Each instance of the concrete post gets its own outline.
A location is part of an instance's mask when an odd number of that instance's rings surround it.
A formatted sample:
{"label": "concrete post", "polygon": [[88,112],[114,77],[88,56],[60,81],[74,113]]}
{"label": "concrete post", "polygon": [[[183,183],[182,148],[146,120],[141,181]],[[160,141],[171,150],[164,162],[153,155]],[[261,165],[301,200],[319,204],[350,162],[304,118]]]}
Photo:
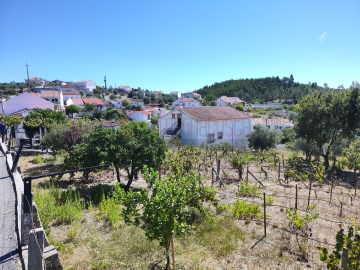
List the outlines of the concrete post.
{"label": "concrete post", "polygon": [[28,256],[28,270],[44,270],[44,261],[43,257],[44,245],[44,240],[45,236],[44,231],[42,228],[38,228],[30,231],[29,235]]}

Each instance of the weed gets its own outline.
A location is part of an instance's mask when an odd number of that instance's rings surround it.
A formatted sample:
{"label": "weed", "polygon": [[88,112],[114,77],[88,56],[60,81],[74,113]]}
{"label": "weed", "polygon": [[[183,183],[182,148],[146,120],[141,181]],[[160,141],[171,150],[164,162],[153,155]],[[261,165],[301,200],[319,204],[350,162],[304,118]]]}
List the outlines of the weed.
{"label": "weed", "polygon": [[274,197],[272,196],[267,196],[266,201],[266,205],[272,205],[274,202]]}
{"label": "weed", "polygon": [[121,211],[121,206],[120,204],[116,202],[115,198],[106,198],[104,195],[103,198],[100,203],[100,211],[103,216],[107,219],[114,228],[118,228],[122,219],[122,217],[120,213]]}
{"label": "weed", "polygon": [[78,232],[78,231],[80,227],[80,223],[77,222],[75,223],[71,226],[70,230],[68,230],[67,235],[67,241],[70,242],[74,241]]}
{"label": "weed", "polygon": [[102,261],[93,261],[91,264],[91,269],[94,270],[99,270],[108,269],[109,265],[110,267],[109,263],[106,262],[101,260]]}
{"label": "weed", "polygon": [[254,203],[247,202],[237,199],[234,203],[234,204],[230,206],[230,211],[232,214],[232,216],[238,219],[246,219],[261,218],[262,214],[260,206]]}
{"label": "weed", "polygon": [[239,190],[238,195],[244,197],[258,197],[260,193],[260,191],[259,187],[255,184],[247,184],[244,182],[242,182],[241,181]]}
{"label": "weed", "polygon": [[44,158],[38,155],[36,155],[33,159],[32,163],[33,162],[35,164],[40,164],[44,163]]}

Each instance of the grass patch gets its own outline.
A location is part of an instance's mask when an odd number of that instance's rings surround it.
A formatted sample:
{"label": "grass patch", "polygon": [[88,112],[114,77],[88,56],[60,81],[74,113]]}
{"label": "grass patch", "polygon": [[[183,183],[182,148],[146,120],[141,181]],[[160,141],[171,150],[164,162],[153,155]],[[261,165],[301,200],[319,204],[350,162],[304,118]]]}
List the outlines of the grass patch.
{"label": "grass patch", "polygon": [[209,219],[200,225],[195,234],[195,237],[200,244],[204,246],[212,252],[218,257],[228,256],[236,249],[239,240],[243,240],[245,235],[243,231],[228,217],[213,217],[215,218]]}
{"label": "grass patch", "polygon": [[115,198],[106,198],[104,195],[103,198],[100,203],[100,212],[105,218],[114,228],[118,228],[120,225],[121,220],[122,222],[121,208],[121,204],[118,203]]}

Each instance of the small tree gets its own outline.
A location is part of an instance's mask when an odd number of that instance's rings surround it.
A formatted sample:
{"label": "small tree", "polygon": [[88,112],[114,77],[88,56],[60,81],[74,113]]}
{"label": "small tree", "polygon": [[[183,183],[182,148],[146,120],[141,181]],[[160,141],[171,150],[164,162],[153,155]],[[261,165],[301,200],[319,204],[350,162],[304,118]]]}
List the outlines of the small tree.
{"label": "small tree", "polygon": [[78,106],[71,104],[73,105],[66,106],[65,109],[67,115],[69,115],[69,114],[73,117],[74,112],[75,113],[79,113],[81,110]]}
{"label": "small tree", "polygon": [[175,234],[182,235],[195,226],[191,219],[193,211],[199,211],[204,214],[203,202],[209,201],[216,205],[217,202],[214,189],[206,187],[198,186],[198,176],[193,172],[186,174],[172,174],[158,181],[158,174],[152,170],[145,170],[145,178],[148,187],[149,193],[144,190],[140,192],[129,191],[125,197],[125,207],[123,211],[125,221],[141,227],[149,240],[158,240],[160,245],[165,248],[166,260],[166,265],[165,269],[169,269],[170,265],[170,245]]}
{"label": "small tree", "polygon": [[258,125],[254,127],[254,131],[250,134],[249,139],[249,145],[250,147],[255,149],[256,150],[263,150],[268,149],[274,147],[277,141],[277,134],[275,131],[271,131],[266,127],[259,125]]}
{"label": "small tree", "polygon": [[85,104],[84,110],[87,112],[91,112],[95,110],[95,105],[91,104]]}

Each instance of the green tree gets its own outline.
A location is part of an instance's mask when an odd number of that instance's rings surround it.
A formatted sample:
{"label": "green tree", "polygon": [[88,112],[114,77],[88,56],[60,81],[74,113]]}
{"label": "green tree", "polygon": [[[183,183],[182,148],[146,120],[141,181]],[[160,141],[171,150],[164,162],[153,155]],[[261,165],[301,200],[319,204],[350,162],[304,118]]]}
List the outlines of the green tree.
{"label": "green tree", "polygon": [[87,112],[91,112],[95,110],[95,105],[91,104],[85,104],[84,110]]}
{"label": "green tree", "polygon": [[117,120],[121,118],[125,117],[124,114],[123,114],[119,111],[113,108],[109,108],[111,109],[106,110],[105,117],[106,120],[110,120],[114,119]]}
{"label": "green tree", "polygon": [[339,137],[351,137],[359,126],[359,119],[353,119],[352,114],[360,113],[360,106],[354,105],[350,105],[355,90],[352,91],[332,91],[318,92],[307,96],[302,99],[299,104],[298,114],[295,129],[298,137],[303,138],[308,143],[314,142],[324,160],[324,164],[327,169],[329,168],[329,156],[332,145],[334,144]]}
{"label": "green tree", "polygon": [[68,165],[73,167],[86,166],[90,166],[107,163],[114,165],[117,175],[117,179],[120,183],[120,169],[124,169],[127,173],[128,179],[125,189],[129,190],[133,180],[145,165],[151,168],[157,168],[162,162],[165,156],[166,149],[166,145],[163,139],[159,137],[156,131],[150,128],[143,122],[131,122],[123,125],[119,130],[108,129],[99,126],[87,135],[83,143],[75,147],[74,153],[67,161]]}
{"label": "green tree", "polygon": [[78,106],[71,104],[73,105],[66,106],[65,109],[67,115],[69,115],[69,114],[73,117],[74,112],[75,113],[79,113],[81,110]]}
{"label": "green tree", "polygon": [[165,269],[169,269],[170,265],[170,244],[172,243],[174,235],[183,235],[196,225],[192,220],[193,213],[197,211],[205,215],[203,203],[207,201],[211,202],[216,205],[217,202],[214,189],[198,185],[198,175],[192,171],[187,174],[172,174],[159,180],[158,174],[152,170],[148,171],[146,169],[144,174],[149,192],[145,190],[138,192],[131,191],[126,194],[123,213],[126,222],[134,224],[141,227],[149,240],[158,240],[160,245],[165,248],[166,260],[166,265]]}
{"label": "green tree", "polygon": [[123,100],[122,103],[123,107],[127,110],[130,110],[131,109],[131,105],[128,100]]}
{"label": "green tree", "polygon": [[278,135],[276,131],[271,131],[266,127],[259,125],[258,125],[254,127],[254,131],[250,133],[249,140],[249,144],[250,148],[252,148],[256,150],[264,150],[266,149],[273,148],[277,142],[278,138]]}
{"label": "green tree", "polygon": [[356,185],[357,183],[356,179],[357,173],[360,169],[360,139],[357,139],[353,141],[346,150],[345,153],[346,156],[348,161],[348,167],[354,171],[354,178]]}

